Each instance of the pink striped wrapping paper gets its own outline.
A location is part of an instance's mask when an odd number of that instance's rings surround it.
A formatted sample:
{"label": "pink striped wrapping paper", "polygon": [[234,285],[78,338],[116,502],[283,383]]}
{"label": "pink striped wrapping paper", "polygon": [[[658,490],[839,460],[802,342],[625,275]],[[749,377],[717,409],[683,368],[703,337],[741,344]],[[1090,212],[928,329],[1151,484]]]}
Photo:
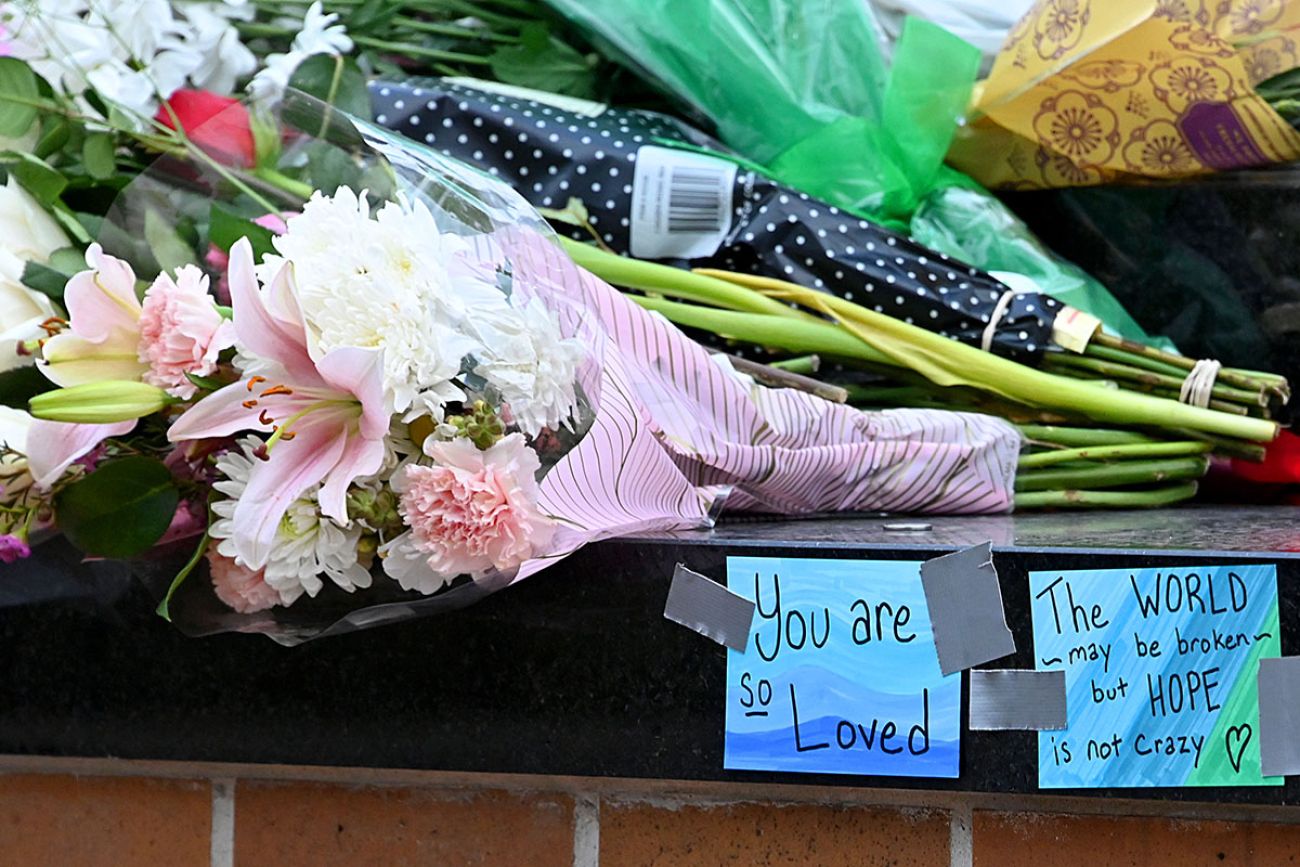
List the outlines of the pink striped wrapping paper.
{"label": "pink striped wrapping paper", "polygon": [[547,474],[541,484],[542,506],[565,528],[556,536],[554,554],[524,563],[513,580],[522,579],[589,542],[633,532],[708,527],[716,507],[792,514],[846,510],[981,514],[1009,512],[1021,439],[1017,429],[999,419],[978,414],[908,409],[869,413],[798,391],[757,386],[659,316],[650,313],[572,262],[561,249],[532,231],[505,228],[492,237],[510,261],[517,290],[540,298],[560,317],[564,330],[583,335],[595,347],[596,359],[583,373],[583,385],[597,411],[588,435]]}

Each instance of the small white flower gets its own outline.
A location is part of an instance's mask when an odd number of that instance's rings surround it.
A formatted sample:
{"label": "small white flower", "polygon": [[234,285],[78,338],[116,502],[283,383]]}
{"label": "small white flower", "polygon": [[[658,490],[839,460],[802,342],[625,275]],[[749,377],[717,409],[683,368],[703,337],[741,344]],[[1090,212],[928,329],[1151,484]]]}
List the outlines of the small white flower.
{"label": "small white flower", "polygon": [[586,355],[582,341],[563,336],[556,320],[540,299],[534,297],[526,305],[472,315],[470,320],[483,348],[475,354],[474,372],[483,377],[500,395],[520,430],[533,436],[545,428],[554,429],[572,418],[576,408],[575,386],[578,367]]}
{"label": "small white flower", "polygon": [[335,23],[339,17],[337,13],[324,13],[321,3],[317,0],[308,7],[289,52],[268,55],[264,61],[264,68],[249,82],[248,91],[254,102],[273,103],[279,100],[298,66],[310,57],[319,54],[342,55],[352,50],[353,42],[346,32],[344,25]]}
{"label": "small white flower", "polygon": [[[264,572],[266,583],[280,594],[281,605],[289,605],[305,593],[313,598],[323,589],[322,574],[327,576],[339,587],[349,592],[371,586],[371,574],[358,562],[357,547],[362,531],[360,525],[344,526],[321,515],[316,498],[318,485],[305,492],[291,504],[281,521]],[[224,478],[214,484],[214,488],[229,497],[211,506],[218,518],[210,527],[210,535],[219,541],[217,552],[247,567],[239,557],[234,539],[233,513],[238,500],[243,494],[254,459],[251,452],[261,442],[254,437],[240,441],[241,450],[229,452],[217,459],[217,468]]]}
{"label": "small white flower", "polygon": [[141,123],[155,113],[161,100],[187,84],[228,94],[237,80],[251,73],[257,64],[253,55],[240,41],[232,20],[249,18],[253,11],[240,0],[225,2],[195,2],[160,0],[19,0],[0,4],[0,22],[6,30],[8,53],[26,61],[59,92],[79,98],[88,88],[137,117]]}

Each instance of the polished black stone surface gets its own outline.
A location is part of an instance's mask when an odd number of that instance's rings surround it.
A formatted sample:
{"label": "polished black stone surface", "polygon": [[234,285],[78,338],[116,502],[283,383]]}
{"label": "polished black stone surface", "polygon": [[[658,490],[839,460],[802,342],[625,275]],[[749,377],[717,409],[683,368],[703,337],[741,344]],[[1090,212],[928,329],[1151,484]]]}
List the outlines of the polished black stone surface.
{"label": "polished black stone surface", "polygon": [[[153,600],[111,563],[81,565],[48,545],[40,561],[0,572],[0,753],[710,780],[734,780],[1010,792],[1037,792],[1035,734],[964,732],[961,776],[956,780],[757,774],[722,769],[725,650],[661,616],[675,562],[721,579],[727,553],[919,559],[992,538],[1009,622],[1022,652],[991,667],[1034,667],[1026,574],[1029,570],[1272,561],[1278,565],[1284,654],[1300,654],[1300,509],[1268,508],[924,520],[930,530],[901,532],[885,529],[898,521],[884,517],[724,524],[713,531],[604,542],[467,610],[285,648],[253,634],[188,639],[152,614]],[[1072,794],[1247,803],[1300,803],[1300,781],[1278,788],[1079,791]]]}

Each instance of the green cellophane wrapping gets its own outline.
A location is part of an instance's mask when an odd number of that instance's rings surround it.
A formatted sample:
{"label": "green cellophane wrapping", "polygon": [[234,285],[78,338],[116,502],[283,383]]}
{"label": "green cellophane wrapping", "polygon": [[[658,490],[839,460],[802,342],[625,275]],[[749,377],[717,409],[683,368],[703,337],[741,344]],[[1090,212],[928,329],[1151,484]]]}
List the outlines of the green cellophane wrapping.
{"label": "green cellophane wrapping", "polygon": [[1152,341],[1105,288],[1079,268],[1051,254],[1005,206],[973,180],[942,163],[969,99],[981,59],[979,50],[937,26],[918,19],[908,19],[888,71],[880,54],[877,23],[863,0],[546,0],[553,8],[589,32],[598,44],[713,121],[722,141],[784,183],[884,225],[911,233],[919,242],[987,271],[1012,271],[1030,278],[1045,292],[1098,318],[1121,337]]}

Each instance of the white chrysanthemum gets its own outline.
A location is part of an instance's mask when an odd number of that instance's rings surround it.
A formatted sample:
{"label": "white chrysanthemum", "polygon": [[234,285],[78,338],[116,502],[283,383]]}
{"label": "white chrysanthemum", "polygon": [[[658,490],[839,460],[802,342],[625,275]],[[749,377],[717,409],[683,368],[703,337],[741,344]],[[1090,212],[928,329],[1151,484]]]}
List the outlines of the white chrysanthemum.
{"label": "white chrysanthemum", "polygon": [[[281,605],[289,605],[305,593],[314,598],[323,587],[322,574],[346,591],[369,587],[372,581],[369,571],[358,562],[357,547],[362,531],[360,525],[345,527],[321,515],[316,497],[319,485],[310,489],[291,504],[280,522],[264,573],[266,583],[280,594]],[[239,557],[233,538],[233,514],[236,503],[243,494],[255,458],[250,453],[260,443],[254,437],[240,441],[241,451],[230,451],[217,459],[217,468],[224,478],[213,486],[229,498],[213,504],[212,508],[218,518],[210,528],[210,535],[219,541],[217,552],[247,567]]]}
{"label": "white chrysanthemum", "polygon": [[280,256],[267,256],[258,273],[267,281],[287,261],[291,263],[298,297],[316,354],[343,346],[383,348],[385,390],[395,411],[409,418],[428,413],[440,418],[443,405],[465,397],[452,380],[460,373],[463,358],[478,348],[463,327],[469,311],[507,307],[506,297],[491,280],[492,273],[475,264],[463,239],[440,232],[430,212],[420,203],[409,207],[387,202],[372,219],[366,197],[341,186],[332,198],[318,194],[307,203],[301,214],[288,220],[286,232],[273,241]]}
{"label": "white chrysanthemum", "polygon": [[578,367],[585,355],[584,345],[577,339],[564,337],[556,320],[540,299],[534,298],[524,306],[472,316],[472,322],[482,347],[475,355],[474,372],[482,377],[499,393],[519,428],[530,436],[545,428],[556,428],[572,418],[576,407],[575,383]]}

